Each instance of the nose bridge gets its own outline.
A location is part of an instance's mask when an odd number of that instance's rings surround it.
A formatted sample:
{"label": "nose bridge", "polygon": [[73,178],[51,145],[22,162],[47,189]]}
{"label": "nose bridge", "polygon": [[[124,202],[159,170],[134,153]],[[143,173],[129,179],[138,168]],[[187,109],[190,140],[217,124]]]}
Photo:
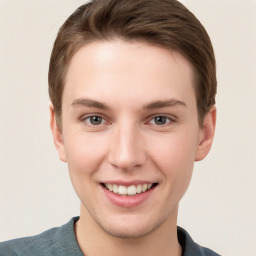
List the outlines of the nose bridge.
{"label": "nose bridge", "polygon": [[146,155],[144,149],[143,140],[142,135],[139,128],[136,124],[128,122],[129,121],[124,121],[117,124],[113,132],[112,140],[109,155],[109,157],[111,164],[120,169],[127,170],[143,165],[146,159]]}

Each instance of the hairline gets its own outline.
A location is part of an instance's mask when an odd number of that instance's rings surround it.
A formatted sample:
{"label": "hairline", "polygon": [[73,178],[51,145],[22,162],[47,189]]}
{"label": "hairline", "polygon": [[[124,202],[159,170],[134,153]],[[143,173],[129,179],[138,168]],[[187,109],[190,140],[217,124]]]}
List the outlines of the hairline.
{"label": "hairline", "polygon": [[152,46],[158,47],[169,51],[170,52],[175,52],[181,54],[189,63],[191,67],[192,71],[192,77],[191,81],[194,89],[196,99],[197,111],[198,122],[200,127],[202,127],[204,118],[206,114],[202,115],[201,115],[199,106],[198,105],[198,85],[199,81],[198,80],[198,72],[193,64],[185,54],[179,49],[174,49],[174,47],[168,47],[163,45],[163,44],[151,41],[144,38],[129,38],[115,34],[111,36],[109,36],[106,38],[97,38],[93,37],[88,39],[84,38],[83,39],[83,44],[81,41],[78,45],[70,55],[68,60],[63,70],[63,76],[60,101],[60,107],[58,112],[56,112],[54,108],[57,124],[60,130],[62,129],[62,105],[63,95],[65,87],[68,70],[71,62],[76,53],[81,49],[86,46],[92,44],[96,42],[113,42],[119,40],[123,42],[132,43],[143,43]]}

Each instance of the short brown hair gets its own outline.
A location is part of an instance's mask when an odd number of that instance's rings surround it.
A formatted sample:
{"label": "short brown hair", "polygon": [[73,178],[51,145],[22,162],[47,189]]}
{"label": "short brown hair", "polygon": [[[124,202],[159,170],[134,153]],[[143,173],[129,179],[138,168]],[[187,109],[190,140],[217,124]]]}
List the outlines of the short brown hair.
{"label": "short brown hair", "polygon": [[176,0],[94,0],[79,7],[65,22],[60,29],[54,44],[50,61],[48,81],[49,81],[49,94],[52,102],[59,127],[61,126],[62,96],[65,82],[65,78],[70,61],[76,52],[84,45],[91,42],[99,40],[111,40],[119,38],[125,41],[137,41],[144,42],[164,48],[180,52],[192,65],[194,69],[195,81],[195,88],[199,121],[201,126],[205,115],[215,103],[215,99],[217,83],[216,78],[216,66],[213,48],[209,37],[205,29],[199,21],[186,7]]}

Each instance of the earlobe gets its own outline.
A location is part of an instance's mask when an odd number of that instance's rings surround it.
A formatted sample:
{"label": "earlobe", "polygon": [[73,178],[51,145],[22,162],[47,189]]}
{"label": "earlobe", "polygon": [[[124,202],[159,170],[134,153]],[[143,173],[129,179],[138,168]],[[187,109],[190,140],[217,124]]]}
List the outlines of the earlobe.
{"label": "earlobe", "polygon": [[58,126],[57,124],[53,106],[51,102],[49,109],[50,107],[50,125],[54,141],[55,146],[58,152],[60,160],[64,162],[66,162],[66,155],[63,141],[62,132]]}
{"label": "earlobe", "polygon": [[216,108],[214,105],[209,112],[206,115],[204,119],[204,123],[202,128],[201,128],[198,145],[196,154],[195,159],[195,161],[199,161],[205,158],[208,154],[211,148],[213,141],[215,131],[216,121]]}

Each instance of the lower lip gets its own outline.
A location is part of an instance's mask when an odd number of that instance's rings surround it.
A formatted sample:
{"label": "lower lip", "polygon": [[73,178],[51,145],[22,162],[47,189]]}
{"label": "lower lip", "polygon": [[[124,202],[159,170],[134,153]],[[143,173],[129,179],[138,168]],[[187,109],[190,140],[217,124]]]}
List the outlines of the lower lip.
{"label": "lower lip", "polygon": [[140,193],[133,196],[122,196],[114,193],[110,191],[103,186],[101,186],[107,197],[110,201],[112,203],[117,206],[121,207],[128,208],[134,207],[139,205],[146,201],[151,195],[156,187],[155,185],[153,188],[152,188],[143,193]]}

